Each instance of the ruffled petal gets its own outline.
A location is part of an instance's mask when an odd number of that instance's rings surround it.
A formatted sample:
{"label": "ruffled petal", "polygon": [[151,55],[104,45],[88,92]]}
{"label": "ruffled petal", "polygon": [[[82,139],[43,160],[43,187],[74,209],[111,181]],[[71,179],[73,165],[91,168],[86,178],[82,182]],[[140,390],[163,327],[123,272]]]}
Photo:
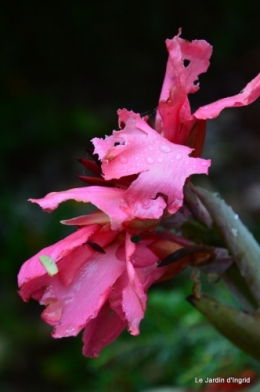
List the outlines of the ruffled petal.
{"label": "ruffled petal", "polygon": [[[189,132],[191,125],[187,123],[191,118],[190,106],[187,95],[195,92],[199,89],[198,76],[207,71],[209,64],[209,60],[212,53],[212,47],[205,40],[195,40],[190,42],[179,37],[181,32],[171,40],[166,40],[166,44],[169,56],[166,68],[166,72],[159,100],[158,110],[156,115],[155,128],[158,132],[162,133],[164,137],[173,142],[179,144],[184,144]],[[188,63],[186,67],[185,61]]]}
{"label": "ruffled petal", "polygon": [[[187,177],[192,174],[203,173],[207,173],[211,161],[198,158],[194,158],[188,157],[192,150],[188,147],[174,144],[161,136],[155,131],[137,114],[124,109],[119,112],[119,120],[125,124],[124,130],[119,131],[115,131],[112,136],[106,138],[102,143],[102,169],[106,179],[118,178],[133,174],[139,174],[138,178],[134,181],[125,192],[125,196],[132,215],[142,219],[148,218],[153,219],[160,218],[167,203],[169,213],[175,213],[183,202],[183,187]],[[98,153],[100,145],[98,140],[94,140],[95,150]]]}
{"label": "ruffled petal", "polygon": [[235,107],[246,106],[250,104],[256,100],[260,95],[260,74],[258,74],[252,81],[248,83],[244,89],[238,94],[234,96],[221,99],[208,105],[202,106],[195,112],[193,116],[198,119],[212,119],[218,116],[220,112],[224,109],[228,107]]}

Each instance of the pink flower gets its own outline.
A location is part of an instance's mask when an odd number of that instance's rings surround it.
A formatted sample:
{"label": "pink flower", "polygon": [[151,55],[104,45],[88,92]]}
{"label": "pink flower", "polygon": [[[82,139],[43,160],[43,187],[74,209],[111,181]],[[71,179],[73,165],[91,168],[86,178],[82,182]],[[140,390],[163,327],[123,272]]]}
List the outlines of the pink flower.
{"label": "pink flower", "polygon": [[[58,338],[77,335],[81,330],[85,328],[83,336],[84,346],[83,351],[84,355],[92,357],[98,356],[102,348],[114,340],[126,327],[133,336],[139,334],[139,324],[144,315],[147,297],[146,293],[151,284],[162,276],[167,268],[157,269],[157,263],[158,259],[148,247],[152,240],[144,240],[137,244],[133,243],[129,234],[111,229],[109,224],[104,225],[92,224],[88,226],[84,226],[66,238],[44,249],[23,264],[18,277],[21,298],[26,301],[31,297],[38,301],[46,307],[42,314],[43,320],[54,327],[52,336]],[[42,256],[49,256],[57,266],[57,272],[52,276],[48,275],[48,270],[39,261]]]}
{"label": "pink flower", "polygon": [[[60,192],[54,192],[41,199],[30,199],[49,212],[55,209],[61,202],[71,199],[81,202],[89,202],[95,205],[99,210],[92,214],[65,221],[62,223],[75,225],[79,227],[77,231],[66,238],[44,249],[24,263],[18,275],[18,281],[21,297],[26,301],[33,298],[45,306],[42,316],[45,321],[54,327],[53,337],[76,336],[83,328],[84,355],[94,357],[98,355],[104,346],[110,343],[126,328],[134,335],[138,335],[140,321],[144,316],[148,288],[158,279],[175,275],[189,264],[189,260],[181,261],[171,269],[170,267],[157,268],[157,263],[163,253],[172,252],[176,245],[173,241],[155,243],[155,234],[147,233],[157,227],[162,217],[168,214],[173,214],[183,205],[183,187],[187,178],[194,174],[207,173],[211,161],[192,157],[192,149],[188,146],[196,146],[196,140],[191,142],[190,136],[197,122],[216,117],[223,108],[230,106],[241,106],[252,102],[260,95],[260,78],[259,74],[238,96],[224,99],[200,108],[192,116],[187,94],[198,91],[197,79],[199,74],[207,70],[212,47],[204,41],[187,42],[177,36],[167,42],[169,58],[156,118],[155,130],[148,124],[147,119],[125,109],[118,111],[120,130],[114,131],[112,135],[103,139],[94,138],[93,142],[100,161],[103,179],[100,175],[99,166],[92,162],[86,162],[99,177],[88,179],[94,186],[78,188]],[[140,243],[132,243],[131,235],[140,233]],[[184,59],[189,61],[188,67],[184,67]]]}
{"label": "pink flower", "polygon": [[209,65],[209,60],[212,53],[212,47],[205,40],[195,40],[190,42],[180,38],[181,28],[179,34],[170,40],[166,40],[166,44],[169,55],[167,64],[165,77],[160,97],[156,119],[155,129],[166,138],[171,141],[178,144],[186,144],[190,133],[196,122],[200,120],[212,119],[218,116],[221,111],[225,108],[230,107],[246,106],[256,100],[260,94],[260,73],[238,94],[232,97],[222,99],[210,104],[199,108],[195,113],[191,114],[190,105],[188,99],[188,94],[193,93],[199,90],[198,76],[202,73],[206,72]]}

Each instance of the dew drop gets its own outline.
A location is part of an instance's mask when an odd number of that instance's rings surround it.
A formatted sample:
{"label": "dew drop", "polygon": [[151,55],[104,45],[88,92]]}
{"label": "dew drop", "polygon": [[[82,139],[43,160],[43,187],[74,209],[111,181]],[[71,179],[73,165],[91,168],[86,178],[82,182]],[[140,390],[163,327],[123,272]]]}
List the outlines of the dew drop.
{"label": "dew drop", "polygon": [[66,329],[66,334],[69,335],[73,334],[75,332],[75,328],[68,328],[70,329]]}
{"label": "dew drop", "polygon": [[158,157],[157,160],[159,163],[163,163],[164,161],[165,160],[161,157]]}
{"label": "dew drop", "polygon": [[231,229],[232,234],[236,237],[238,236],[238,230],[234,228]]}
{"label": "dew drop", "polygon": [[121,163],[127,164],[126,163],[128,162],[128,160],[125,156],[121,155],[120,154],[120,158],[119,158]]}
{"label": "dew drop", "polygon": [[147,157],[146,159],[147,163],[152,164],[154,163],[154,159],[150,157]]}
{"label": "dew drop", "polygon": [[178,153],[175,157],[176,160],[180,160],[182,158],[182,154],[180,153]]}
{"label": "dew drop", "polygon": [[234,218],[236,221],[239,217],[238,214],[234,214]]}
{"label": "dew drop", "polygon": [[208,166],[208,162],[204,160],[201,162],[201,166],[205,166],[204,167]]}
{"label": "dew drop", "polygon": [[168,146],[164,144],[160,146],[160,150],[163,152],[166,152],[167,153],[171,151],[171,148]]}

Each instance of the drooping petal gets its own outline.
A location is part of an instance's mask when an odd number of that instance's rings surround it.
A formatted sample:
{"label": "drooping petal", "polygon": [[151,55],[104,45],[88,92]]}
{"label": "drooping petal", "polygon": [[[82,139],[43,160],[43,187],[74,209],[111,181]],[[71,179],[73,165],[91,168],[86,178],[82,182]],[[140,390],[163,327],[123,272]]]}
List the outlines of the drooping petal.
{"label": "drooping petal", "polygon": [[122,308],[124,312],[128,325],[129,332],[133,335],[139,335],[139,325],[141,320],[144,316],[144,314],[146,307],[146,303],[147,297],[144,291],[141,283],[136,273],[133,265],[131,259],[136,248],[136,245],[131,241],[129,233],[127,234],[125,243],[126,255],[126,268],[128,279],[128,284],[124,289],[122,293]]}
{"label": "drooping petal", "polygon": [[127,326],[127,321],[119,317],[117,313],[111,310],[109,302],[106,302],[98,314],[96,318],[90,320],[84,330],[83,337],[84,346],[83,349],[83,354],[84,356],[93,358],[98,356],[103,348],[109,344],[117,338],[123,331]]}
{"label": "drooping petal", "polygon": [[256,100],[260,95],[260,74],[258,74],[252,81],[248,83],[244,89],[238,94],[234,96],[221,99],[208,105],[203,106],[198,109],[193,115],[196,119],[212,119],[218,116],[221,111],[226,108],[231,107],[235,107],[246,106],[250,104]]}
{"label": "drooping petal", "polygon": [[[42,315],[43,319],[54,327],[53,337],[58,338],[68,336],[76,336],[79,332],[91,319],[95,318],[106,301],[112,289],[114,283],[125,269],[125,263],[116,257],[116,250],[119,244],[114,244],[106,248],[106,254],[101,254],[97,252],[77,272],[72,282],[68,285],[64,285],[57,275],[52,278],[45,292],[41,299],[40,303],[47,306]],[[78,257],[85,252],[84,247],[78,249]]]}
{"label": "drooping petal", "polygon": [[40,289],[51,279],[48,275],[45,269],[39,260],[39,257],[43,255],[49,256],[52,259],[59,265],[60,260],[65,257],[69,255],[72,251],[82,244],[88,240],[88,238],[100,227],[97,225],[93,225],[84,227],[79,230],[68,236],[64,239],[50,246],[43,249],[34,256],[25,262],[22,266],[18,275],[18,284],[20,288],[20,295],[26,302],[33,293]]}
{"label": "drooping petal", "polygon": [[91,187],[87,187],[77,188],[60,192],[53,192],[40,199],[29,199],[29,201],[39,204],[45,211],[50,212],[57,208],[58,205],[63,202],[69,200],[74,200],[79,202],[92,203],[107,214],[111,220],[111,225],[114,230],[120,227],[122,222],[128,219],[128,206],[124,198],[124,189],[93,186]]}
{"label": "drooping petal", "polygon": [[133,215],[142,219],[156,219],[161,216],[167,203],[169,213],[175,213],[182,204],[183,198],[183,187],[187,177],[196,173],[207,173],[211,161],[198,158],[194,158],[188,157],[192,150],[188,147],[174,144],[161,136],[155,131],[137,114],[124,109],[119,112],[119,121],[124,123],[125,127],[120,131],[114,131],[113,135],[101,141],[94,139],[95,151],[103,157],[102,168],[104,175],[106,179],[119,178],[123,176],[140,173],[138,177],[129,187],[124,194]]}
{"label": "drooping petal", "polygon": [[113,290],[109,297],[110,306],[118,315],[122,319],[126,319],[128,323],[128,330],[133,335],[138,335],[140,322],[143,319],[146,307],[147,295],[146,293],[151,284],[160,278],[168,268],[161,269],[157,268],[157,263],[158,259],[152,251],[146,247],[149,243],[149,241],[143,241],[137,244],[132,243],[128,234],[127,235],[127,236],[124,250],[122,246],[118,248],[117,255],[120,259],[126,259],[126,269],[114,285]]}

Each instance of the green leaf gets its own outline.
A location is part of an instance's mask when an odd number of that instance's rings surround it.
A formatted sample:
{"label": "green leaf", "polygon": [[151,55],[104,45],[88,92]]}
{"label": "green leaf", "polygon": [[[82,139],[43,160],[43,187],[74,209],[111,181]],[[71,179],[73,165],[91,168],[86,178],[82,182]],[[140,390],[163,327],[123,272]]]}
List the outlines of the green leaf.
{"label": "green leaf", "polygon": [[58,273],[58,268],[54,260],[50,258],[50,257],[46,255],[43,255],[39,257],[39,260],[46,270],[49,276],[53,276]]}
{"label": "green leaf", "polygon": [[227,205],[224,201],[214,194],[201,188],[193,187],[193,188],[209,212],[215,224],[223,235],[225,242],[239,269],[242,277],[245,279],[252,294],[260,306],[260,247],[250,232],[240,220],[237,214],[233,212],[232,208]]}
{"label": "green leaf", "polygon": [[200,299],[193,296],[188,297],[187,300],[208,319],[209,322],[223,335],[235,345],[248,354],[259,361],[260,361],[260,319],[258,314],[256,312],[255,316],[236,310],[213,299],[203,295]]}
{"label": "green leaf", "polygon": [[228,288],[239,301],[242,306],[244,310],[252,312],[258,308],[256,301],[252,295],[251,291],[249,289],[247,284],[241,275],[239,270],[236,264],[233,264],[230,268],[226,270],[222,276],[224,282]]}

